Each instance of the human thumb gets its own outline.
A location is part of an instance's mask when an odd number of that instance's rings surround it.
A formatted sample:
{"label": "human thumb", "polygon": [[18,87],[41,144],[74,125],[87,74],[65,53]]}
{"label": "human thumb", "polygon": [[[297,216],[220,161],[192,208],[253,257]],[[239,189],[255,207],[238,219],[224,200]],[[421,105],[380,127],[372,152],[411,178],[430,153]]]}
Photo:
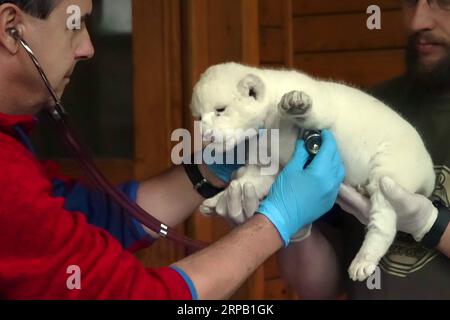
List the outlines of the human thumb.
{"label": "human thumb", "polygon": [[286,168],[288,171],[293,170],[297,172],[298,172],[302,171],[305,165],[309,158],[309,154],[306,149],[305,146],[305,142],[302,140],[297,140],[296,147],[296,148],[293,155]]}
{"label": "human thumb", "polygon": [[405,190],[392,179],[389,177],[383,177],[380,181],[380,183],[381,189],[384,195],[393,205],[396,204],[401,204],[401,202],[405,199],[407,199],[408,192]]}

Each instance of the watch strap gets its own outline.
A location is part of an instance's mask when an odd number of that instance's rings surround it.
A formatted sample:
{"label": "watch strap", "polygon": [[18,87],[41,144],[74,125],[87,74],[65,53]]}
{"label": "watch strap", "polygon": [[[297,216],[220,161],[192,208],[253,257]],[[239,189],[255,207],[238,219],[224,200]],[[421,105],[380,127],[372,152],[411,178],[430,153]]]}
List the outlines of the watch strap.
{"label": "watch strap", "polygon": [[434,201],[433,204],[438,210],[438,214],[436,220],[430,230],[423,238],[421,242],[425,247],[432,249],[436,248],[439,244],[441,239],[447,228],[450,223],[450,210],[443,204],[439,201]]}
{"label": "watch strap", "polygon": [[208,199],[213,197],[218,194],[224,190],[224,188],[218,188],[214,186],[205,178],[204,178],[199,169],[197,164],[183,164],[184,169],[194,188],[203,198]]}

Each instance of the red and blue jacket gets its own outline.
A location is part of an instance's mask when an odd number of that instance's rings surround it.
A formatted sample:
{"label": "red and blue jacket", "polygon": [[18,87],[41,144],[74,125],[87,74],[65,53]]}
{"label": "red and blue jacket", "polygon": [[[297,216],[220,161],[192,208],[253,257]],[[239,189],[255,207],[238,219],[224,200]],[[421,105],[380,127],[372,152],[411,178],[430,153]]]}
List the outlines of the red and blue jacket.
{"label": "red and blue jacket", "polygon": [[[56,164],[49,162],[41,163],[35,158],[28,135],[36,121],[32,116],[13,116],[0,113],[0,299],[171,299],[184,300],[196,298],[196,291],[188,276],[181,270],[173,268],[146,269],[130,252],[152,242],[143,227],[101,192],[91,190],[79,182],[61,175]],[[118,187],[135,201],[139,183],[133,181]],[[73,266],[77,267],[80,287],[68,286],[73,276]]]}

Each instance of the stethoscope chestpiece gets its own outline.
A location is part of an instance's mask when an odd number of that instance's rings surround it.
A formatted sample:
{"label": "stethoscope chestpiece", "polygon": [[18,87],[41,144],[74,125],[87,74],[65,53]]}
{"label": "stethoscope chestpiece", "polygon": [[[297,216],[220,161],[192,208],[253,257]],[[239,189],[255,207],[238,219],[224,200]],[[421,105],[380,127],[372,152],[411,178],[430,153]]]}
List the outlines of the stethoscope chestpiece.
{"label": "stethoscope chestpiece", "polygon": [[305,130],[303,134],[303,139],[305,142],[305,147],[308,152],[311,156],[314,156],[319,152],[322,142],[321,132],[316,130]]}

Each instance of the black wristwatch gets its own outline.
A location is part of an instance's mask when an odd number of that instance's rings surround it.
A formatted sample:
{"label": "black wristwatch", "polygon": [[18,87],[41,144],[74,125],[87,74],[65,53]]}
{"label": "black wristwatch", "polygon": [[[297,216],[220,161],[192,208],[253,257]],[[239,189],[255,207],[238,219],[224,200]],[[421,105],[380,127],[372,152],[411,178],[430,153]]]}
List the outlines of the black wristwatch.
{"label": "black wristwatch", "polygon": [[214,186],[205,178],[204,178],[199,169],[198,165],[194,163],[190,164],[183,164],[186,173],[193,185],[193,187],[203,198],[208,199],[213,197],[224,190],[224,188],[218,188]]}
{"label": "black wristwatch", "polygon": [[435,249],[439,244],[442,237],[450,223],[450,210],[443,204],[439,201],[434,201],[433,204],[438,210],[438,215],[436,220],[429,232],[424,236],[421,242],[424,246],[430,249]]}

